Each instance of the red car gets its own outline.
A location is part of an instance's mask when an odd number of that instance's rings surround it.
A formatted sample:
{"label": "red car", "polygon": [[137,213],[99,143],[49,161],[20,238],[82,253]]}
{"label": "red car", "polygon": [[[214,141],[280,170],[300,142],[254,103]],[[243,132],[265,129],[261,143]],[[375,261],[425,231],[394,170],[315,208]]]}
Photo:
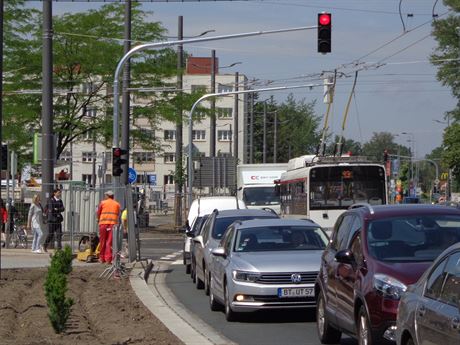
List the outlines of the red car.
{"label": "red car", "polygon": [[452,244],[460,241],[460,209],[427,205],[392,205],[374,206],[363,204],[354,206],[339,217],[334,228],[330,243],[323,254],[319,274],[317,278],[315,296],[317,296],[317,328],[320,341],[324,344],[339,343],[342,332],[357,338],[360,344],[376,344],[385,340],[395,341],[396,317],[400,297],[406,291],[407,285],[415,283],[440,253]]}

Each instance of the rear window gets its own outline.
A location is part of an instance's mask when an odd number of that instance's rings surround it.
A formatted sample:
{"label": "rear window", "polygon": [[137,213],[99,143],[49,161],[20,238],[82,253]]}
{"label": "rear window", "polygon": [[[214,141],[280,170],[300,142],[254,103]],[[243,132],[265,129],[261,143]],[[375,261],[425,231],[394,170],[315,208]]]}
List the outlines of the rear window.
{"label": "rear window", "polygon": [[443,251],[451,245],[460,241],[460,217],[448,215],[427,215],[422,216],[390,218],[383,220],[376,220],[369,223],[367,233],[367,243],[370,254],[379,260],[396,262],[403,261],[432,261]]}
{"label": "rear window", "polygon": [[273,218],[277,219],[278,217],[275,215],[270,215],[267,211],[267,216],[238,216],[234,217],[216,218],[213,230],[212,231],[212,238],[220,240],[228,226],[232,224],[234,222],[239,220],[242,221],[255,219],[266,218]]}

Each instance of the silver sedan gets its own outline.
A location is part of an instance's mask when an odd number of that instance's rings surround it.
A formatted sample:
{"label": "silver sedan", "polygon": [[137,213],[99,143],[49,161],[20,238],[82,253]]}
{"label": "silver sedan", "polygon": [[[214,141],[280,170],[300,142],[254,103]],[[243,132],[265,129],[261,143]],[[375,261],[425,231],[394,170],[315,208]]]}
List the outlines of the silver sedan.
{"label": "silver sedan", "polygon": [[292,308],[301,308],[316,307],[314,285],[320,266],[321,255],[329,239],[322,229],[315,223],[306,220],[264,219],[234,222],[226,231],[219,246],[212,251],[213,257],[211,268],[210,294],[210,306],[212,310],[218,310],[222,304],[225,308],[226,320],[231,321],[235,320],[240,312],[249,312],[265,309]]}
{"label": "silver sedan", "polygon": [[410,286],[401,299],[398,309],[396,338],[398,345],[431,345],[435,344],[452,345],[460,345],[460,242],[450,247],[439,256],[433,264],[424,274],[416,284]]}

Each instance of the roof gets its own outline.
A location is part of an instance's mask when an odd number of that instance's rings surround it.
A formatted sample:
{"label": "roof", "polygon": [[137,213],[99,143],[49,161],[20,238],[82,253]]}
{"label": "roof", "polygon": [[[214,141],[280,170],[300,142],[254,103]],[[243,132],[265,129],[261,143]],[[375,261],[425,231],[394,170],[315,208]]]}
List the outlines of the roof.
{"label": "roof", "polygon": [[237,226],[239,228],[255,228],[267,226],[273,226],[278,227],[287,226],[285,227],[292,226],[303,226],[303,227],[307,226],[317,228],[321,226],[310,220],[290,219],[256,219],[252,220],[241,221]]}
{"label": "roof", "polygon": [[366,213],[368,218],[378,219],[376,218],[394,217],[411,215],[438,214],[460,215],[460,209],[452,207],[435,205],[427,204],[399,204],[397,205],[372,205],[354,208],[349,211]]}
{"label": "roof", "polygon": [[266,217],[277,218],[277,217],[274,213],[267,211],[256,209],[234,209],[230,210],[225,210],[219,211],[218,215],[215,217],[218,218],[232,217],[241,216],[247,216],[262,217]]}

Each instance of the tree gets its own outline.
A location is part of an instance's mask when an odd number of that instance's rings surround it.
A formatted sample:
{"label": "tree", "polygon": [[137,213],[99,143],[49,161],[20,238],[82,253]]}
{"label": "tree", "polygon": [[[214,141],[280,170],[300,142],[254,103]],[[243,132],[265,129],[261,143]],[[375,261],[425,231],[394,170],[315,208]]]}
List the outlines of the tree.
{"label": "tree", "polygon": [[438,43],[435,53],[431,55],[431,62],[438,67],[437,79],[444,85],[450,87],[453,95],[458,100],[457,105],[453,110],[446,112],[445,117],[450,121],[451,125],[446,129],[443,139],[443,152],[442,157],[444,162],[453,170],[455,175],[459,176],[460,162],[460,127],[458,123],[460,120],[460,80],[459,76],[460,62],[458,58],[460,54],[460,14],[460,1],[456,0],[444,0],[444,4],[450,8],[455,13],[451,14],[445,19],[439,19],[433,22],[433,35]]}
{"label": "tree", "polygon": [[[53,17],[54,37],[53,41],[54,71],[53,79],[55,92],[54,99],[54,127],[57,140],[57,158],[71,142],[95,132],[98,141],[107,145],[111,140],[112,132],[112,93],[111,86],[116,65],[123,55],[123,47],[120,39],[123,35],[124,6],[119,4],[107,4],[96,10],[71,14],[67,13]],[[39,91],[41,87],[41,14],[35,11],[30,13],[30,18],[26,19],[26,24],[15,22],[8,28],[7,36],[13,38],[6,42],[5,64],[10,71],[5,78],[5,102],[8,132],[15,135],[8,138],[24,150],[30,148],[33,131],[40,131],[41,105],[41,94],[24,94],[17,91],[25,88]],[[132,87],[150,85],[161,86],[165,77],[175,75],[176,71],[175,52],[170,49],[144,51],[141,56],[135,56],[131,59]],[[151,42],[161,39],[164,31],[159,23],[145,20],[149,13],[141,10],[140,4],[134,3],[132,13],[132,36],[135,41],[147,41]],[[154,149],[155,143],[148,131],[135,130],[131,133],[136,136],[136,144]],[[154,130],[159,115],[145,109],[136,109],[133,113],[134,123],[139,116],[146,116]],[[14,26],[23,26],[29,31],[14,31]]]}
{"label": "tree", "polygon": [[394,142],[395,135],[391,133],[387,132],[374,132],[372,137],[368,142],[363,145],[362,150],[363,155],[368,157],[377,161],[383,161],[383,155],[385,149],[389,155],[407,155],[407,148],[398,144]]}

